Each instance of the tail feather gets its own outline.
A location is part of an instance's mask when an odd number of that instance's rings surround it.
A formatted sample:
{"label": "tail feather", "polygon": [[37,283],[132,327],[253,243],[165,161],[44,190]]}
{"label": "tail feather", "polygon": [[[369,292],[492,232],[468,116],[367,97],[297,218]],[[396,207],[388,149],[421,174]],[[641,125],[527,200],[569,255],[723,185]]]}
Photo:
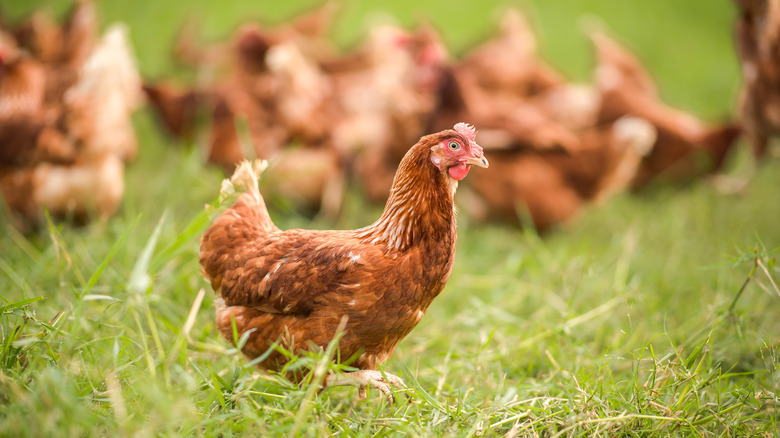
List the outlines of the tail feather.
{"label": "tail feather", "polygon": [[259,190],[258,181],[260,175],[268,166],[267,160],[245,160],[237,165],[236,169],[231,177],[222,181],[220,193],[220,201],[222,202],[226,200],[236,193],[244,192],[249,193],[257,200],[263,200]]}
{"label": "tail feather", "polygon": [[257,183],[259,175],[267,166],[267,162],[261,160],[244,161],[239,164],[231,178],[223,180],[219,197],[221,205],[238,193],[242,193],[235,203],[217,217],[201,238],[199,257],[203,275],[210,281],[215,291],[220,291],[226,266],[226,260],[243,257],[241,251],[249,247],[251,243],[259,241],[268,233],[278,230],[271,220]]}
{"label": "tail feather", "polygon": [[242,228],[251,235],[258,235],[278,230],[271,219],[262,195],[259,190],[258,181],[260,174],[268,167],[268,162],[264,160],[245,160],[238,164],[231,178],[222,181],[219,198],[221,204],[228,202],[237,194],[241,194],[232,206],[215,221],[212,227],[226,226]]}

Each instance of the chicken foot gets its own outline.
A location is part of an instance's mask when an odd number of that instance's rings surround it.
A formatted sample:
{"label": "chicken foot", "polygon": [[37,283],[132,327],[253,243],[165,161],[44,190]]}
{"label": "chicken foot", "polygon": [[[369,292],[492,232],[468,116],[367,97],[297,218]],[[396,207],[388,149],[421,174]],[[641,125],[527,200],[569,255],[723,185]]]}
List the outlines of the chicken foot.
{"label": "chicken foot", "polygon": [[407,388],[402,379],[394,375],[374,370],[361,370],[342,374],[332,374],[328,376],[325,382],[325,387],[344,386],[354,386],[359,388],[359,399],[364,399],[367,395],[367,388],[370,387],[377,389],[387,396],[390,404],[394,403],[394,397],[391,392],[391,385],[397,388]]}

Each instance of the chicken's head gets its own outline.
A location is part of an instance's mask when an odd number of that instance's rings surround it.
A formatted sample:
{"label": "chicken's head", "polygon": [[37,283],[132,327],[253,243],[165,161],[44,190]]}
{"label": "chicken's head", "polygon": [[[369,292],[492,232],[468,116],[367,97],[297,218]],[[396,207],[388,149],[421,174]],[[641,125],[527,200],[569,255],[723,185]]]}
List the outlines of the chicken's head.
{"label": "chicken's head", "polygon": [[489,164],[487,160],[484,156],[483,149],[475,142],[476,131],[473,126],[461,122],[455,125],[454,130],[451,134],[444,137],[431,148],[431,161],[440,171],[445,172],[452,178],[456,180],[461,180],[467,175],[469,170],[472,165],[487,168]]}

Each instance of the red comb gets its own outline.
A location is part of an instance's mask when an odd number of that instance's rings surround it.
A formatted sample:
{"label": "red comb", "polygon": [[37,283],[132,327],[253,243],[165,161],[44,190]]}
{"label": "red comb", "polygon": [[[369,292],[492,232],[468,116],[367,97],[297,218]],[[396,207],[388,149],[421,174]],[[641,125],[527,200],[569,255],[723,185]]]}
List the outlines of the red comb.
{"label": "red comb", "polygon": [[473,126],[463,122],[459,122],[454,126],[454,130],[461,135],[468,139],[470,143],[475,141],[477,131]]}
{"label": "red comb", "polygon": [[477,132],[474,126],[468,124],[463,122],[455,124],[454,129],[457,133],[461,135],[467,139],[471,148],[476,150],[482,151],[482,149],[476,142],[476,136]]}

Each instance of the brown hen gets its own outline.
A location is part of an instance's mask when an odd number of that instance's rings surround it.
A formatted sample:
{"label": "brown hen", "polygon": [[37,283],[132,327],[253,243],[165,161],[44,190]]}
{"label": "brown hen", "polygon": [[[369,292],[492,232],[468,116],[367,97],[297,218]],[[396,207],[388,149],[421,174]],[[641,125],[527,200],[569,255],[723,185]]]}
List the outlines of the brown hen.
{"label": "brown hen", "polygon": [[333,339],[342,317],[347,319],[345,332],[339,343],[341,360],[353,359],[358,372],[327,376],[325,386],[351,385],[361,387],[361,397],[366,387],[374,387],[389,395],[389,384],[401,385],[401,379],[376,371],[378,366],[389,358],[397,345],[418,323],[433,300],[443,289],[453,267],[456,236],[453,194],[459,180],[464,178],[472,165],[487,167],[488,163],[476,141],[474,127],[459,122],[455,128],[423,137],[405,156],[400,165],[384,213],[375,223],[364,228],[349,231],[281,230],[273,224],[258,189],[256,175],[249,163],[242,164],[230,180],[223,183],[223,191],[242,185],[249,190],[240,196],[233,206],[220,215],[202,237],[199,257],[203,272],[220,298],[217,302],[216,322],[218,330],[228,342],[233,342],[233,323],[240,335],[249,335],[242,352],[249,358],[256,358],[268,351],[268,356],[257,365],[266,370],[280,370],[289,359],[272,348],[276,341],[293,352],[325,347]]}
{"label": "brown hen", "polygon": [[46,77],[41,63],[19,51],[10,40],[6,41],[0,34],[0,168],[16,168],[44,161],[67,162],[72,160],[75,152],[73,145],[57,127],[56,122],[59,115],[57,109],[45,105],[44,98]]}
{"label": "brown hen", "polygon": [[537,57],[536,39],[525,17],[520,11],[511,9],[504,13],[500,26],[499,36],[477,47],[467,54],[461,64],[461,68],[474,74],[480,86],[488,91],[504,94],[511,94],[523,98],[530,97],[548,88],[565,83],[563,76]]}
{"label": "brown hen", "polygon": [[45,66],[46,82],[46,102],[57,102],[61,100],[64,92],[79,80],[79,70],[89,55],[96,42],[98,35],[98,25],[95,4],[89,0],[80,0],[75,2],[62,24],[57,23],[45,10],[39,10],[13,31],[18,42]]}
{"label": "brown hen", "polygon": [[[601,95],[600,123],[609,123],[627,114],[644,119],[653,124],[658,131],[658,138],[651,152],[643,159],[632,186],[639,189],[660,176],[677,181],[687,181],[706,172],[717,172],[725,165],[726,159],[740,132],[739,127],[732,123],[711,126],[689,113],[670,107],[660,99],[650,76],[636,58],[627,50],[604,34],[598,33],[592,35],[598,62],[595,81]],[[698,156],[704,156],[708,163],[701,165]]]}
{"label": "brown hen", "polygon": [[166,130],[173,138],[187,142],[194,141],[197,117],[199,112],[209,99],[208,93],[194,89],[184,89],[168,83],[154,83],[145,82],[142,87],[148,102],[158,115],[160,123],[164,126]]}
{"label": "brown hen", "polygon": [[110,27],[79,69],[78,79],[64,94],[56,106],[56,120],[45,121],[35,126],[37,112],[21,120],[27,125],[17,123],[13,135],[16,140],[33,142],[17,149],[26,149],[35,152],[12,154],[16,163],[2,162],[8,166],[0,169],[0,190],[9,209],[20,229],[31,230],[39,223],[46,208],[53,216],[71,218],[78,222],[85,222],[95,213],[103,220],[115,213],[124,193],[123,159],[135,155],[136,140],[129,116],[139,101],[140,83],[124,28],[118,25]]}
{"label": "brown hen", "polygon": [[559,150],[542,150],[527,148],[486,151],[486,155],[498,170],[475,175],[469,182],[469,188],[479,196],[467,204],[467,208],[478,221],[489,218],[523,223],[527,215],[538,232],[543,233],[558,225],[568,223],[589,203],[603,201],[628,186],[641,159],[649,150],[655,140],[655,129],[646,121],[626,116],[609,125],[584,131],[580,135],[583,146],[577,152],[569,153]]}
{"label": "brown hen", "polygon": [[740,120],[747,138],[752,145],[755,158],[760,159],[766,155],[770,137],[780,134],[780,74],[780,4],[773,0],[734,0],[740,10],[736,25],[736,44],[744,80],[738,108]]}
{"label": "brown hen", "polygon": [[[365,193],[372,202],[385,202],[396,168],[406,152],[406,145],[413,142],[427,131],[429,120],[435,108],[440,68],[448,53],[432,27],[424,27],[414,32],[388,25],[374,28],[369,36],[368,42],[357,54],[366,63],[351,70],[337,72],[332,75],[341,115],[333,131],[333,142],[337,149],[346,155],[355,157],[355,173],[362,181]],[[444,129],[456,123],[459,119],[434,130]]]}
{"label": "brown hen", "polygon": [[453,120],[467,118],[482,126],[482,140],[487,149],[510,148],[519,143],[526,147],[538,149],[556,149],[577,150],[580,146],[578,137],[569,127],[557,121],[543,104],[545,94],[562,86],[553,87],[531,99],[523,98],[507,93],[490,92],[478,84],[478,74],[456,66],[444,70],[442,83],[439,92],[439,105],[432,118],[431,124],[434,129],[450,125]]}

